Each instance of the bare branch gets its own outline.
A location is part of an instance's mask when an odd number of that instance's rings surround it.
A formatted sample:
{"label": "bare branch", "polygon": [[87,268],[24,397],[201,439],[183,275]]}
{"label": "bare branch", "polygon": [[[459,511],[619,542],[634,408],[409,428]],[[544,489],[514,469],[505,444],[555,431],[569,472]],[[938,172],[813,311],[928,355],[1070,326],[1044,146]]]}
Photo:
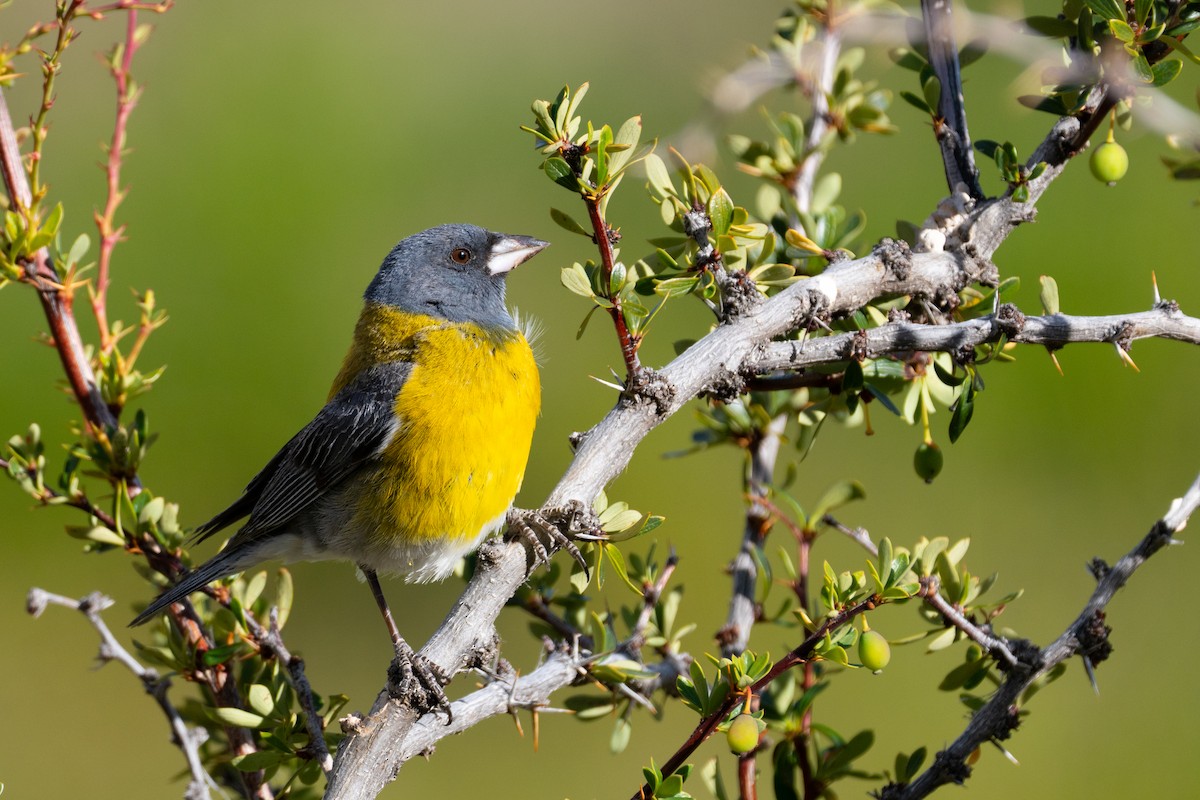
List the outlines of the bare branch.
{"label": "bare branch", "polygon": [[369,752],[365,749],[339,750],[335,771],[330,774],[325,799],[364,800],[375,797],[387,781],[406,761],[429,750],[439,741],[449,735],[463,732],[489,717],[507,713],[514,707],[537,709],[547,705],[552,692],[570,684],[580,676],[584,661],[579,655],[557,649],[536,669],[521,678],[509,673],[498,676],[486,686],[451,704],[452,722],[446,723],[440,716],[430,714],[416,720],[412,711],[388,699],[386,691],[381,694],[376,706],[382,703],[394,711],[384,716],[374,712],[367,718],[354,716],[343,720],[343,728],[349,735],[348,741],[379,742],[386,747],[388,776],[381,775],[380,765],[356,757]]}
{"label": "bare branch", "polygon": [[746,369],[759,373],[801,369],[805,367],[859,357],[874,358],[899,352],[960,352],[983,344],[996,343],[1004,338],[1017,343],[1042,345],[1052,349],[1083,342],[1115,344],[1126,351],[1133,340],[1159,337],[1200,345],[1200,319],[1182,314],[1173,303],[1161,303],[1150,311],[1108,316],[1075,316],[1059,314],[1027,318],[1014,306],[1002,306],[998,314],[946,325],[928,325],[905,322],[891,323],[869,330],[798,341],[773,342],[760,348],[754,361]]}
{"label": "bare branch", "polygon": [[31,616],[39,617],[48,605],[56,605],[75,609],[82,613],[96,630],[101,640],[98,657],[101,662],[116,661],[140,679],[147,693],[155,699],[170,724],[174,743],[181,751],[186,759],[191,778],[184,796],[186,800],[208,800],[210,796],[209,788],[217,786],[201,765],[199,749],[206,736],[204,729],[188,729],[184,721],[166,695],[171,684],[169,679],[161,677],[152,669],[142,666],[120,643],[113,635],[101,616],[101,612],[113,605],[113,600],[98,592],[94,592],[79,600],[51,593],[34,587],[28,593],[26,607]]}
{"label": "bare branch", "polygon": [[264,629],[250,613],[244,613],[249,631],[260,646],[274,656],[285,668],[305,717],[305,724],[310,740],[309,748],[324,773],[329,773],[332,768],[333,761],[324,738],[323,719],[316,709],[313,692],[305,672],[303,660],[293,655],[284,644],[278,624],[278,609],[273,607],[270,613],[269,627]]}
{"label": "bare branch", "polygon": [[953,0],[921,0],[930,65],[940,84],[940,95],[934,128],[941,151],[948,189],[953,193],[960,184],[965,186],[969,195],[979,201],[984,197],[973,155],[966,114],[959,57],[953,26]]}
{"label": "bare branch", "polygon": [[732,593],[726,620],[717,636],[723,656],[730,657],[746,649],[752,628],[757,618],[755,595],[758,573],[754,552],[760,549],[771,527],[772,511],[763,503],[774,477],[774,471],[783,433],[790,415],[784,413],[773,418],[763,436],[751,444],[749,450],[750,463],[746,489],[748,500],[741,546],[730,567],[732,578]]}
{"label": "bare branch", "polygon": [[1004,640],[992,635],[969,619],[953,605],[939,594],[939,579],[933,575],[920,578],[921,591],[920,596],[948,622],[985,650],[991,657],[1004,661],[1008,668],[1016,667],[1019,662]]}
{"label": "bare branch", "polygon": [[1183,529],[1192,513],[1200,506],[1200,477],[1196,478],[1184,496],[1173,501],[1169,510],[1134,548],[1111,567],[1097,567],[1098,585],[1078,616],[1055,641],[1040,651],[1032,647],[1023,648],[1016,654],[1019,662],[986,705],[974,714],[965,730],[949,747],[938,753],[932,765],[909,785],[888,785],[878,796],[883,800],[916,800],[927,796],[946,783],[963,783],[972,770],[965,762],[977,746],[985,742],[1006,738],[1016,726],[1019,699],[1026,689],[1060,663],[1077,654],[1087,656],[1104,643],[1103,611],[1118,590],[1144,562],[1166,545],[1175,543],[1174,534]]}
{"label": "bare branch", "polygon": [[[910,294],[932,297],[976,283],[995,285],[999,274],[988,258],[1017,225],[1032,218],[1032,204],[996,201],[982,204],[963,224],[958,239],[969,244],[946,252],[911,253],[905,244],[886,239],[865,257],[831,264],[823,274],[801,281],[716,328],[659,371],[644,368],[638,387],[626,391],[600,424],[576,438],[577,450],[574,460],[545,503],[544,508],[563,508],[577,502],[587,508],[603,487],[624,470],[644,437],[698,394],[737,375],[763,369],[759,351],[770,349],[772,340],[816,321],[851,312],[880,297]],[[461,597],[420,653],[451,675],[489,651],[495,638],[494,620],[525,577],[525,550],[520,544],[492,542],[481,550],[478,569]],[[373,797],[398,774],[417,715],[381,694],[365,723],[342,742],[331,775],[327,798]],[[1030,197],[1036,199],[1059,173],[1069,154],[1062,143],[1079,130],[1078,122],[1068,118],[1057,124],[1037,151],[1050,166],[1030,186]]]}

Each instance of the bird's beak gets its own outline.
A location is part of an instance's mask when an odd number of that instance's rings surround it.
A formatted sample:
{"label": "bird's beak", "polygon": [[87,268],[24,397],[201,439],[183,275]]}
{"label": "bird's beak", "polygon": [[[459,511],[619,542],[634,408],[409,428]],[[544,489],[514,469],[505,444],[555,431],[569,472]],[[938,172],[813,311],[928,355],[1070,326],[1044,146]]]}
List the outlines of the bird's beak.
{"label": "bird's beak", "polygon": [[490,274],[495,275],[507,273],[544,249],[549,243],[532,237],[515,235],[501,235],[495,239],[489,254],[487,266]]}

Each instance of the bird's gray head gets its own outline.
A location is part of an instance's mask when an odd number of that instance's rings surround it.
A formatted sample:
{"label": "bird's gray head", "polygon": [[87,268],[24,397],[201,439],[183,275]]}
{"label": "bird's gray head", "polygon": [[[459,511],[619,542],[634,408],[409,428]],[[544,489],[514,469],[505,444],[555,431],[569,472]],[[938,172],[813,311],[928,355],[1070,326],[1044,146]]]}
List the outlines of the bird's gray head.
{"label": "bird's gray head", "polygon": [[508,272],[546,247],[548,243],[531,237],[496,233],[469,224],[446,224],[412,235],[397,244],[388,255],[364,294],[365,301],[392,306],[404,311],[459,322],[471,322],[485,327],[515,329],[515,325],[505,305],[505,278]]}

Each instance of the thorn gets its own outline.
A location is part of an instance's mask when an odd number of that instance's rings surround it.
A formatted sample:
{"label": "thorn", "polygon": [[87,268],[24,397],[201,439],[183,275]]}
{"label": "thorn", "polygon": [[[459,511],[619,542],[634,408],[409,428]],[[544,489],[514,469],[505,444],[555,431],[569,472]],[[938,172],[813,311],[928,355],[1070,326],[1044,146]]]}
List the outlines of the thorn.
{"label": "thorn", "polygon": [[1016,766],[1020,766],[1020,763],[1016,757],[1010,752],[996,741],[994,740],[989,740],[996,748],[1000,750],[1011,763]]}
{"label": "thorn", "polygon": [[1161,302],[1161,297],[1156,277],[1156,273],[1152,269],[1152,281],[1154,300],[1154,304],[1157,305]]}
{"label": "thorn", "polygon": [[1099,696],[1100,692],[1095,675],[1093,666],[1089,657],[1084,654],[1082,657],[1086,672],[1089,680],[1096,695]]}
{"label": "thorn", "polygon": [[1130,367],[1136,372],[1140,373],[1140,369],[1133,360],[1126,350],[1118,343],[1113,343],[1119,356],[1126,365]]}
{"label": "thorn", "polygon": [[588,376],[597,382],[603,385],[614,389],[620,392],[624,392],[624,386],[604,380],[595,376]]}
{"label": "thorn", "polygon": [[1063,370],[1059,361],[1058,361],[1056,353],[1048,350],[1047,352],[1060,376],[1063,376],[1064,374]]}
{"label": "thorn", "polygon": [[539,710],[536,706],[531,708],[531,712],[533,733],[533,739],[534,753],[538,752],[540,737],[540,721]]}

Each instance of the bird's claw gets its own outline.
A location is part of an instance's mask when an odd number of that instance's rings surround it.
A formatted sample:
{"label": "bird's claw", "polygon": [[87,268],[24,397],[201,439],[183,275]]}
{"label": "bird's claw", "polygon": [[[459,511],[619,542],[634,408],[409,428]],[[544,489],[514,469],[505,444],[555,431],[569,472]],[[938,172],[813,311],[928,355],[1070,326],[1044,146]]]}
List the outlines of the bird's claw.
{"label": "bird's claw", "polygon": [[453,718],[449,701],[443,689],[450,679],[437,664],[414,652],[411,647],[396,647],[396,656],[388,670],[388,691],[391,697],[423,714],[432,711],[439,711],[445,714],[449,725]]}
{"label": "bird's claw", "polygon": [[512,509],[508,515],[509,537],[519,539],[529,547],[532,562],[529,569],[541,563],[547,563],[550,557],[542,537],[554,546],[567,552],[578,563],[590,580],[590,569],[585,558],[570,536],[562,530],[561,525],[571,532],[583,533],[599,528],[594,519],[595,515],[577,501],[570,501],[569,505],[539,510]]}

